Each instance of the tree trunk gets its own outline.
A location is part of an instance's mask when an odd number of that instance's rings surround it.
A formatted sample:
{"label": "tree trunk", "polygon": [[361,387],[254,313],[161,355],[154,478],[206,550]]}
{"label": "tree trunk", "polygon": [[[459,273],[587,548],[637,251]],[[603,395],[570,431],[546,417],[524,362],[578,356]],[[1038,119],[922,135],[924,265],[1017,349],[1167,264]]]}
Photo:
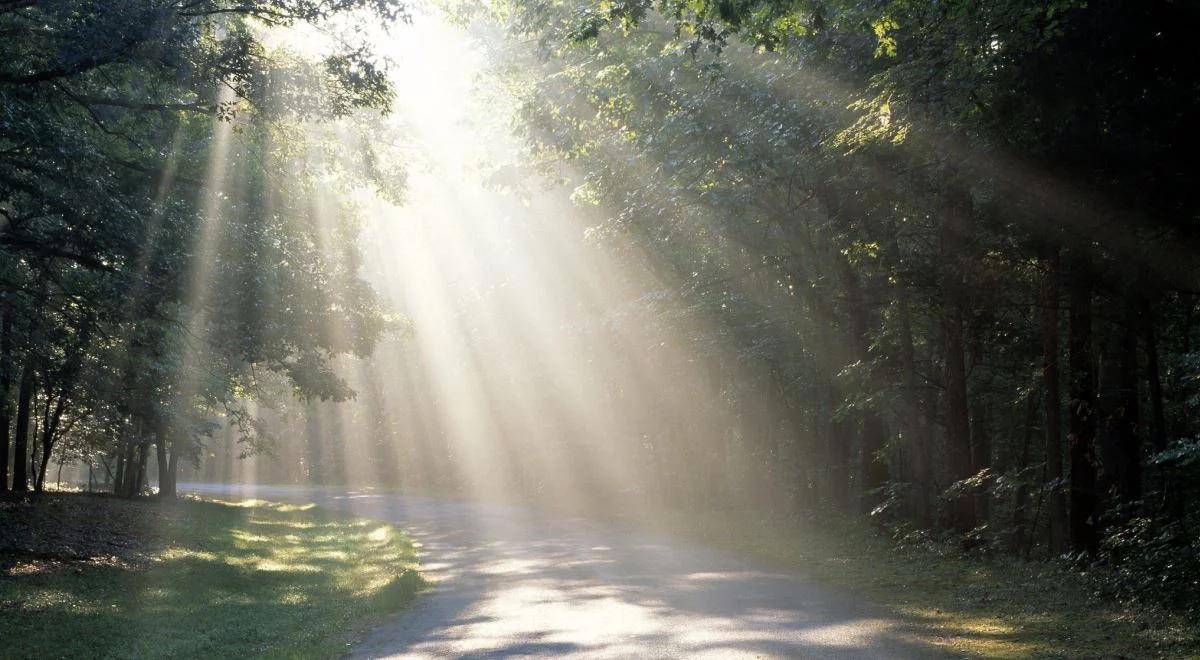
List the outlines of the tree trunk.
{"label": "tree trunk", "polygon": [[177,497],[177,487],[178,465],[179,456],[181,452],[179,447],[175,447],[175,442],[172,442],[172,449],[169,456],[167,474],[167,485],[168,483],[167,497],[172,498]]}
{"label": "tree trunk", "polygon": [[1060,553],[1066,548],[1065,528],[1067,520],[1067,505],[1065,495],[1059,483],[1063,475],[1063,454],[1061,432],[1059,357],[1059,250],[1055,246],[1044,260],[1045,271],[1043,283],[1042,320],[1043,377],[1044,447],[1046,458],[1046,481],[1045,488],[1049,489],[1048,544],[1052,555]]}
{"label": "tree trunk", "polygon": [[[944,310],[946,419],[948,458],[952,481],[957,482],[972,477],[970,410],[967,384],[965,328],[967,317],[967,277],[970,235],[973,223],[973,201],[969,192],[952,166],[945,174],[947,186],[944,196],[941,231],[943,262],[941,285],[947,301]],[[957,497],[950,503],[951,525],[956,531],[965,532],[975,528],[977,524],[972,497]]]}
{"label": "tree trunk", "polygon": [[24,364],[18,394],[17,416],[15,426],[14,453],[12,471],[13,475],[12,490],[20,492],[28,491],[28,484],[29,434],[32,402],[35,380],[34,359],[33,355],[27,355]]}
{"label": "tree trunk", "polygon": [[116,469],[115,475],[109,469],[106,474],[106,479],[111,479],[112,491],[114,495],[123,496],[124,473],[126,464],[125,457],[129,443],[128,438],[123,437],[118,445],[116,459]]}
{"label": "tree trunk", "polygon": [[1099,408],[1099,466],[1097,484],[1100,497],[1111,507],[1136,499],[1140,474],[1136,474],[1140,465],[1137,448],[1136,421],[1136,352],[1131,357],[1128,339],[1134,331],[1114,322],[1108,326],[1102,346],[1100,365]]}
{"label": "tree trunk", "polygon": [[1070,289],[1069,332],[1070,403],[1069,407],[1070,485],[1070,526],[1071,546],[1074,551],[1094,553],[1098,550],[1096,474],[1094,447],[1096,423],[1095,412],[1094,360],[1091,333],[1092,320],[1091,305],[1092,292],[1083,272],[1074,272]]}
{"label": "tree trunk", "polygon": [[[35,490],[41,493],[44,489],[46,473],[52,454],[52,450],[58,435],[58,430],[61,424],[62,414],[67,394],[67,389],[63,388],[54,404],[53,411],[49,411],[50,404],[47,400],[48,413],[44,421],[41,437],[42,456],[35,484]],[[49,396],[49,389],[47,385],[47,396]]]}
{"label": "tree trunk", "polygon": [[127,438],[125,444],[125,452],[119,467],[116,489],[116,494],[122,497],[132,497],[135,491],[135,481],[137,469],[136,455],[137,443],[133,438]]}
{"label": "tree trunk", "polygon": [[157,450],[159,490],[158,494],[160,498],[173,499],[177,497],[177,474],[178,458],[182,448],[177,445],[177,441],[167,441],[168,433],[161,430],[156,436],[156,444]]}
{"label": "tree trunk", "polygon": [[[970,424],[972,472],[976,474],[992,466],[992,444],[989,429],[988,408],[983,396],[975,396],[971,403],[971,420]],[[985,483],[981,490],[974,497],[975,514],[977,522],[985,523],[989,520],[990,512],[990,486]]]}
{"label": "tree trunk", "polygon": [[[1027,513],[1029,502],[1029,489],[1023,478],[1017,489],[1013,513],[1013,536],[1012,551],[1014,555],[1020,555],[1026,543],[1027,532],[1026,527]],[[1022,446],[1017,465],[1018,473],[1023,472],[1028,468],[1033,430],[1037,409],[1037,396],[1031,391],[1026,399],[1026,413]]]}
{"label": "tree trunk", "polygon": [[1122,432],[1120,448],[1121,464],[1119,492],[1124,502],[1134,502],[1141,499],[1143,479],[1142,470],[1142,444],[1139,432],[1141,409],[1138,384],[1138,341],[1140,321],[1136,307],[1131,305],[1126,308],[1127,313],[1122,334],[1121,353],[1121,394]]}
{"label": "tree trunk", "polygon": [[831,443],[829,454],[831,461],[830,469],[831,491],[831,498],[836,509],[840,511],[846,511],[850,509],[850,477],[849,473],[850,455],[850,448],[853,442],[854,426],[850,420],[844,417],[840,419],[835,419],[832,424]]}
{"label": "tree trunk", "polygon": [[130,496],[140,495],[144,489],[147,477],[147,465],[149,454],[149,438],[144,436],[138,448],[137,457],[137,462],[133,484]]}
{"label": "tree trunk", "polygon": [[911,496],[914,519],[919,528],[929,528],[931,524],[930,499],[929,487],[932,470],[929,434],[920,417],[916,366],[907,287],[901,283],[896,286],[899,324],[900,353],[904,387],[904,425],[911,469],[912,492]]}
{"label": "tree trunk", "polygon": [[[992,439],[990,432],[989,409],[986,396],[980,392],[970,399],[970,419],[969,428],[971,436],[971,473],[978,474],[992,465]],[[984,363],[984,326],[981,321],[971,324],[970,364],[969,371],[973,372]],[[984,482],[973,498],[977,524],[988,522],[990,514],[990,484]]]}
{"label": "tree trunk", "polygon": [[[945,376],[948,460],[952,480],[956,482],[969,478],[972,474],[970,421],[967,390],[962,309],[956,306],[945,320]],[[976,525],[975,509],[971,496],[957,496],[950,504],[951,527],[958,532],[971,531]]]}
{"label": "tree trunk", "polygon": [[[885,485],[888,478],[887,466],[882,460],[881,454],[886,442],[886,428],[877,410],[869,409],[859,414],[861,447],[858,470],[860,499],[859,508],[864,513],[870,513],[880,501],[878,490]],[[869,321],[867,304],[864,298],[860,278],[844,255],[839,260],[849,322],[849,339],[853,358],[868,372],[867,381],[874,390],[875,383],[870,352]]]}
{"label": "tree trunk", "polygon": [[174,493],[169,493],[168,457],[166,443],[166,435],[163,431],[159,430],[155,432],[155,441],[156,455],[158,470],[158,481],[159,485],[158,494],[159,498],[170,498],[174,497]]}
{"label": "tree trunk", "polygon": [[[1178,334],[1179,338],[1178,352],[1185,355],[1190,353],[1192,349],[1191,337],[1193,330],[1196,304],[1200,297],[1191,293],[1180,293],[1178,307],[1182,309],[1183,317]],[[1186,396],[1178,402],[1181,414],[1173,415],[1170,424],[1169,437],[1180,438],[1190,437],[1194,424],[1194,416]],[[1181,380],[1186,379],[1186,375],[1177,369],[1170,372],[1170,391],[1179,392],[1182,385]]]}
{"label": "tree trunk", "polygon": [[867,410],[862,417],[862,447],[860,471],[862,478],[862,497],[860,501],[860,507],[863,513],[871,513],[882,499],[878,491],[884,486],[888,479],[888,468],[881,455],[886,442],[886,428],[880,415],[875,410]]}
{"label": "tree trunk", "polygon": [[1146,358],[1146,375],[1150,407],[1149,433],[1152,447],[1156,453],[1167,449],[1168,442],[1164,406],[1163,391],[1160,372],[1154,311],[1149,302],[1143,302],[1141,308],[1142,331]]}
{"label": "tree trunk", "polygon": [[8,294],[1,294],[2,298],[0,304],[0,492],[8,491],[9,453],[11,444],[10,431],[11,418],[10,411],[10,389],[12,381],[13,362],[12,357],[12,336],[13,314],[11,304],[8,300]]}
{"label": "tree trunk", "polygon": [[43,445],[41,460],[40,459],[35,481],[34,491],[39,493],[44,491],[44,485],[50,459],[50,454],[45,445]]}

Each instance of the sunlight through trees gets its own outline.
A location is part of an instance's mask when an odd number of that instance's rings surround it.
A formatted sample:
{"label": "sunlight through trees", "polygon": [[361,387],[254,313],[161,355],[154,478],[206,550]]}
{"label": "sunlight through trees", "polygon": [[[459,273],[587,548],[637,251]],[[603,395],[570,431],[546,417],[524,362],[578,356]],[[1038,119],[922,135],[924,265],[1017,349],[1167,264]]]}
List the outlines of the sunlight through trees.
{"label": "sunlight through trees", "polygon": [[1200,265],[1193,151],[1186,141],[1200,98],[1188,26],[1200,17],[1187,3],[981,2],[552,2],[452,0],[413,12],[396,0],[29,0],[0,3],[0,486],[19,493],[62,481],[121,495],[175,497],[180,481],[368,487],[488,502],[520,502],[596,515],[697,513],[786,521],[844,518],[865,521],[896,543],[1104,568],[1106,593],[1196,608],[1200,383],[1197,319]]}

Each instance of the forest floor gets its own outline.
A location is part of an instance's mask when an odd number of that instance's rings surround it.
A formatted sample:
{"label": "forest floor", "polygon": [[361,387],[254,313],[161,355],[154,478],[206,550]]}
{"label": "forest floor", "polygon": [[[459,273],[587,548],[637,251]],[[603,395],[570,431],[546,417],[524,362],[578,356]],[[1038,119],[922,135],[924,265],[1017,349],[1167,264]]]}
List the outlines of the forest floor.
{"label": "forest floor", "polygon": [[640,525],[738,553],[775,567],[854,592],[916,623],[911,629],[919,641],[965,657],[1008,658],[1042,657],[1047,658],[1200,658],[1200,621],[1143,603],[1121,603],[1099,596],[1091,578],[1056,562],[1020,561],[1004,557],[967,557],[948,547],[944,552],[929,544],[902,549],[861,524],[831,522],[822,524],[717,515],[705,516],[690,513],[642,516],[632,519]]}
{"label": "forest floor", "polygon": [[68,493],[48,493],[35,498],[0,500],[0,637],[7,657],[249,657],[337,657],[346,651],[349,631],[360,631],[381,616],[406,607],[422,587],[414,547],[405,534],[386,524],[307,505],[274,504],[260,501],[225,502],[184,499],[173,503]]}

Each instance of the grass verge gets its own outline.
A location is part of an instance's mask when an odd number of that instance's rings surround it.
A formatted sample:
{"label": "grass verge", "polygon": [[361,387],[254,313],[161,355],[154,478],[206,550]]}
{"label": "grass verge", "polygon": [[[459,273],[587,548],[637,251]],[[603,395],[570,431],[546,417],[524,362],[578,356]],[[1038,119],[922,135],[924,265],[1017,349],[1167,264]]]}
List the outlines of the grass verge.
{"label": "grass verge", "polygon": [[915,642],[935,646],[957,656],[988,658],[1200,658],[1200,622],[1144,604],[1119,604],[1097,596],[1089,578],[1056,563],[1015,561],[1005,558],[964,557],[952,551],[941,552],[935,547],[898,548],[862,525],[835,523],[821,525],[717,515],[667,514],[638,522],[665,532],[751,557],[760,562],[861,594],[866,599],[892,610],[902,624],[901,632]]}
{"label": "grass verge", "polygon": [[413,545],[399,530],[382,523],[305,505],[187,500],[165,503],[72,495],[56,497],[74,512],[55,520],[54,500],[11,514],[10,522],[24,520],[15,533],[38,535],[74,525],[80,510],[104,520],[136,522],[106,531],[103,523],[81,526],[90,537],[57,539],[55,548],[91,548],[110,542],[116,551],[108,556],[93,551],[25,555],[9,546],[0,573],[0,653],[8,657],[253,657],[306,658],[336,657],[345,651],[349,634],[379,616],[408,606],[422,586]]}

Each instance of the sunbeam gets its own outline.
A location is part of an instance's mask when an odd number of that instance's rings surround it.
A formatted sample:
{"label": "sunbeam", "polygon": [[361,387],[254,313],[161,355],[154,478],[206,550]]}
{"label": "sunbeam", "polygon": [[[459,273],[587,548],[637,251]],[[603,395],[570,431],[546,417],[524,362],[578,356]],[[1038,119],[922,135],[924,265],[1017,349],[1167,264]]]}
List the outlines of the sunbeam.
{"label": "sunbeam", "polygon": [[1191,133],[1200,100],[1189,3],[967,0],[952,3],[449,0],[412,4],[399,0],[0,0],[0,657],[967,657],[1196,657],[1200,506],[1200,237]]}

